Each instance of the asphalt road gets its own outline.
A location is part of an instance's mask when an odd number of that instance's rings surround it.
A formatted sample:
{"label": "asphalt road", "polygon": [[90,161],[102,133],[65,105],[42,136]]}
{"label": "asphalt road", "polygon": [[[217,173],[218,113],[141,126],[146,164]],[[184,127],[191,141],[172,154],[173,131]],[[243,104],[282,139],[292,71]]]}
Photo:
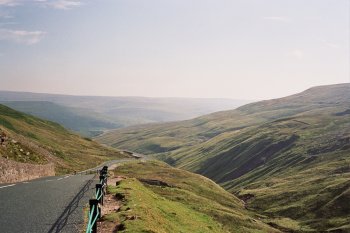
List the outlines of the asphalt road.
{"label": "asphalt road", "polygon": [[[58,176],[41,178],[25,182],[21,182],[13,184],[8,184],[0,185],[0,233],[30,233],[79,232],[83,229],[84,219],[84,207],[88,206],[88,201],[94,194],[95,185],[98,181],[94,174],[87,174],[87,172],[83,172],[76,175]],[[126,159],[122,160],[117,160],[108,162],[102,165],[111,165],[120,162],[126,161],[131,159]],[[96,167],[87,171],[95,171],[101,167]]]}

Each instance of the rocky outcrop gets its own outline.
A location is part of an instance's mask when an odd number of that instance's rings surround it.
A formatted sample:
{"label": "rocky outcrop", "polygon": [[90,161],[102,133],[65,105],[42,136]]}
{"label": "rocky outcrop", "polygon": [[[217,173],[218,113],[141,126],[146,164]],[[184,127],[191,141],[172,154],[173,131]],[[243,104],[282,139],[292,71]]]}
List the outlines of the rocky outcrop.
{"label": "rocky outcrop", "polygon": [[30,180],[33,179],[45,176],[51,176],[55,175],[55,169],[54,165],[55,157],[46,149],[41,147],[31,140],[20,135],[16,135],[0,127],[0,183],[10,183]]}
{"label": "rocky outcrop", "polygon": [[21,163],[0,157],[0,183],[10,183],[30,180],[33,179],[45,176],[54,176],[55,174],[54,164],[38,165],[26,163]]}

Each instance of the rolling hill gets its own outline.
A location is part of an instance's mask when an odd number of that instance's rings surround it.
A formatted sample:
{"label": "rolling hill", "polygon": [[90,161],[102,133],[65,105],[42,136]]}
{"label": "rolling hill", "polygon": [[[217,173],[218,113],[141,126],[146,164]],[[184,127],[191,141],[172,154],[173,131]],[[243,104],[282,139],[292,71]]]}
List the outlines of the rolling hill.
{"label": "rolling hill", "polygon": [[0,91],[0,103],[20,111],[45,119],[54,121],[61,124],[65,127],[75,131],[85,136],[95,136],[106,130],[141,124],[174,121],[190,119],[201,115],[223,110],[235,108],[249,102],[244,100],[220,99],[165,98],[129,97],[76,96],[34,93],[18,92]]}
{"label": "rolling hill", "polygon": [[33,115],[43,119],[49,120],[60,124],[69,129],[78,133],[82,135],[90,136],[101,133],[101,131],[108,129],[115,129],[121,126],[99,115],[85,109],[78,108],[68,107],[50,102],[44,101],[9,101],[1,103],[18,111]]}
{"label": "rolling hill", "polygon": [[350,83],[311,88],[301,93],[283,98],[258,102],[246,105],[234,110],[215,113],[187,121],[127,128],[109,132],[96,138],[98,141],[116,147],[154,155],[172,165],[207,176],[247,202],[247,208],[271,217],[284,219],[276,223],[279,228],[297,232],[318,231],[350,232],[350,211],[349,207],[350,197]]}
{"label": "rolling hill", "polygon": [[17,165],[19,169],[26,164],[38,165],[53,164],[56,174],[61,174],[93,167],[104,161],[116,158],[121,158],[126,156],[116,150],[99,144],[86,138],[81,137],[68,131],[60,125],[56,123],[42,119],[16,111],[3,105],[0,105],[0,132],[1,138],[0,155],[2,163],[9,163]]}
{"label": "rolling hill", "polygon": [[268,225],[272,223],[271,220],[261,215],[258,216],[244,208],[244,203],[236,197],[229,193],[209,179],[199,175],[179,169],[173,168],[161,162],[148,160],[141,162],[139,161],[126,163],[114,170],[114,176],[125,177],[117,187],[113,185],[108,186],[108,191],[121,199],[122,205],[121,209],[117,213],[113,212],[103,217],[104,221],[102,225],[112,225],[113,229],[117,225],[119,229],[123,226],[123,232],[196,232],[200,233],[209,232],[240,232],[244,233],[255,232],[281,232]]}
{"label": "rolling hill", "polygon": [[[269,220],[266,216],[263,220],[259,220],[262,216],[257,216],[252,212],[245,210],[243,202],[207,178],[179,169],[175,169],[159,161],[135,162],[128,163],[118,167],[115,173],[119,175],[128,176],[118,190],[109,187],[110,192],[122,192],[129,197],[124,208],[128,208],[103,218],[108,219],[123,218],[123,213],[132,214],[130,207],[138,216],[142,216],[142,222],[134,226],[135,221],[126,227],[131,232],[138,232],[152,227],[157,232],[172,230],[194,230],[198,232],[225,232],[233,230],[237,232],[279,232],[279,230],[267,225]],[[49,169],[45,165],[53,164],[56,174],[60,174],[90,168],[107,160],[126,157],[126,155],[112,148],[103,146],[89,139],[81,137],[68,131],[58,124],[16,111],[0,104],[0,174],[5,176],[22,174],[19,180],[12,180],[11,183],[17,181],[26,181],[29,176],[21,171],[13,171],[27,169],[27,165],[35,165],[28,169],[33,169],[36,177],[46,173],[42,173],[42,169]],[[162,187],[144,185],[140,182],[141,178],[148,179],[159,179],[172,185],[168,190]],[[163,224],[160,226],[155,223],[154,217]],[[5,162],[5,169],[10,169],[10,175],[2,168]],[[1,176],[0,182],[1,184],[4,177]]]}

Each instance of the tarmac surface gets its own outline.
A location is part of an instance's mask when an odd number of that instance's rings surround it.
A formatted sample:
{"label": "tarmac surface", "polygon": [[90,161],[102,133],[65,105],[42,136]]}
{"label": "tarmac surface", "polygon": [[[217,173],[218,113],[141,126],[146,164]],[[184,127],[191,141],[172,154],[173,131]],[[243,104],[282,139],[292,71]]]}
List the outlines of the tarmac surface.
{"label": "tarmac surface", "polygon": [[114,164],[131,160],[131,159],[118,160],[110,161],[98,167],[73,175],[46,177],[28,181],[11,184],[0,184],[0,233],[52,233],[63,232],[67,233],[84,232],[84,208],[88,206],[89,199],[93,197],[95,192],[95,184],[98,183],[98,175],[96,176],[98,169],[105,165],[112,166]]}

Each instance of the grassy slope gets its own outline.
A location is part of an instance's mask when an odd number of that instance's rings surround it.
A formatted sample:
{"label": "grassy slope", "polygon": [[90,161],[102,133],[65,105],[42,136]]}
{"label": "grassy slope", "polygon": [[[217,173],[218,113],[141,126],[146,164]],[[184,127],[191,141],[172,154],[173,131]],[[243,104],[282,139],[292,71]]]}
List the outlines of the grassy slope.
{"label": "grassy slope", "polygon": [[107,129],[114,129],[119,127],[118,125],[104,118],[96,113],[83,109],[68,107],[50,102],[44,101],[9,101],[1,103],[18,111],[33,115],[44,119],[56,122],[67,128],[86,136],[93,136],[95,132],[100,132]]}
{"label": "grassy slope", "polygon": [[[349,229],[350,211],[348,205],[350,201],[349,167],[350,163],[350,84],[344,84],[312,88],[302,93],[280,99],[259,102],[247,105],[235,110],[213,114],[185,122],[167,124],[128,129],[112,132],[102,136],[99,140],[120,147],[145,153],[152,153],[175,166],[200,173],[223,185],[228,190],[246,198],[253,196],[248,202],[248,207],[277,219],[272,221],[281,226],[303,231],[310,230],[318,231],[339,228]],[[130,141],[123,141],[124,137]]]}
{"label": "grassy slope", "polygon": [[[163,163],[154,161],[138,162],[124,164],[115,170],[116,175],[128,176],[116,189],[115,186],[109,186],[109,191],[113,193],[119,193],[125,195],[124,205],[121,211],[105,217],[107,220],[114,221],[118,219],[123,222],[126,228],[126,232],[235,232],[277,232],[277,230],[271,228],[262,222],[254,218],[249,212],[245,210],[242,202],[238,199],[207,178],[185,171],[173,168]],[[165,182],[172,187],[163,187],[144,184],[138,181],[139,178],[158,180]],[[122,221],[128,216],[137,216],[136,220],[130,220]]]}
{"label": "grassy slope", "polygon": [[[0,127],[1,131],[6,133],[11,138],[6,147],[1,147],[0,154],[4,157],[22,162],[41,164],[53,161],[56,165],[56,172],[63,173],[75,170],[80,170],[94,166],[108,159],[119,157],[124,157],[119,152],[111,148],[108,148],[90,140],[82,138],[68,131],[58,124],[44,120],[22,113],[16,111],[0,104]],[[21,152],[19,148],[21,148],[25,154]],[[25,153],[29,151],[29,156]],[[14,143],[12,140],[19,141]]]}
{"label": "grassy slope", "polygon": [[319,109],[331,106],[338,105],[340,109],[344,109],[344,103],[348,103],[350,98],[349,90],[350,84],[339,84],[341,85],[325,86],[312,88],[302,93],[280,99],[263,101],[246,105],[235,110],[219,112],[186,121],[158,124],[130,127],[123,129],[113,130],[95,138],[99,141],[116,147],[129,149],[138,152],[146,154],[152,154],[173,151],[177,153],[177,149],[189,148],[202,142],[206,142],[214,137],[224,133],[233,133],[241,129],[262,124],[271,121],[292,116],[315,109]]}

